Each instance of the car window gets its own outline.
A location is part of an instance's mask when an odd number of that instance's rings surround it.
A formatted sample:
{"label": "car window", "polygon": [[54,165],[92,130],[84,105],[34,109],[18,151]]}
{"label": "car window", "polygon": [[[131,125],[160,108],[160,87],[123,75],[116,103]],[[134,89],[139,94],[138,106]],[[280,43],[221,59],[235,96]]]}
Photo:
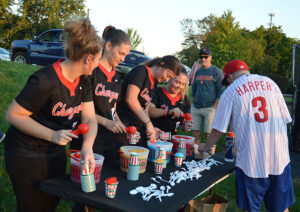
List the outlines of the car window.
{"label": "car window", "polygon": [[58,40],[59,42],[63,42],[64,40],[63,34],[65,33],[61,33]]}
{"label": "car window", "polygon": [[44,34],[41,36],[40,36],[39,40],[42,42],[53,42],[55,38],[56,34],[56,31],[51,31],[49,32],[48,32]]}

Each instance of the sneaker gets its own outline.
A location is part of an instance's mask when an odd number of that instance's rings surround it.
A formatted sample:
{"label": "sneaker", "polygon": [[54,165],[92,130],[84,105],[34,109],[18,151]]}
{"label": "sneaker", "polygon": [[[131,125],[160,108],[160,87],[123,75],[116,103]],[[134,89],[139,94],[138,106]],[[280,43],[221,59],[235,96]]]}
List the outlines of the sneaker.
{"label": "sneaker", "polygon": [[5,133],[2,133],[0,130],[0,143],[4,140],[5,136]]}

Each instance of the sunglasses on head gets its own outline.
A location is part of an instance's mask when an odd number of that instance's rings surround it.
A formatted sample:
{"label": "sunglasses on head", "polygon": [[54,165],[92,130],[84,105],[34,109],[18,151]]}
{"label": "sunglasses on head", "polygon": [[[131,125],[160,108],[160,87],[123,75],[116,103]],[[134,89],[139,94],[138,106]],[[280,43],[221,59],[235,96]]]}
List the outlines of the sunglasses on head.
{"label": "sunglasses on head", "polygon": [[207,55],[200,55],[200,59],[206,59],[210,56]]}

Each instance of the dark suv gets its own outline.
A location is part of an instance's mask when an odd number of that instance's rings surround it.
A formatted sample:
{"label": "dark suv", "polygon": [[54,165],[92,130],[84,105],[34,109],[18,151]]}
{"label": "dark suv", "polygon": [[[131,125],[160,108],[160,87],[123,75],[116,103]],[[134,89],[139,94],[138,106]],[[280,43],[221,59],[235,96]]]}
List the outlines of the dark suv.
{"label": "dark suv", "polygon": [[64,58],[63,37],[63,29],[53,29],[46,31],[37,36],[33,36],[33,40],[16,40],[12,42],[11,49],[11,60],[19,63],[28,64],[35,64],[44,66],[53,63],[59,59]]}
{"label": "dark suv", "polygon": [[151,60],[151,58],[143,53],[135,50],[130,50],[130,52],[125,58],[124,62],[121,62],[116,69],[118,70],[121,75],[125,75],[129,73],[133,67],[147,61]]}
{"label": "dark suv", "polygon": [[[17,63],[30,64],[42,65],[43,66],[53,63],[59,59],[64,59],[63,36],[63,29],[52,29],[47,31],[46,31],[37,36],[34,36],[32,40],[16,40],[12,43],[11,52],[11,60],[17,62]],[[133,67],[143,62],[150,60],[151,58],[147,56],[143,53],[135,50],[131,50],[122,63],[116,68],[122,75],[126,75]]]}

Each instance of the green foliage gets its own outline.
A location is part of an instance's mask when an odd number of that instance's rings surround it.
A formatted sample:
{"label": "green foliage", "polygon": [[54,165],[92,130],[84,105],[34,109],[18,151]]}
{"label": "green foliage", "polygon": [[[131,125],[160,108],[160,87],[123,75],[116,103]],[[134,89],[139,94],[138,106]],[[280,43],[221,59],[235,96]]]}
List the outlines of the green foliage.
{"label": "green foliage", "polygon": [[192,67],[195,61],[197,61],[199,59],[198,54],[199,54],[199,50],[197,46],[194,45],[186,48],[185,48],[179,52],[176,53],[176,55],[182,63],[190,67]]}
{"label": "green foliage", "polygon": [[259,27],[253,31],[250,31],[245,28],[241,28],[238,21],[232,16],[232,12],[229,10],[219,17],[211,15],[199,20],[185,19],[180,22],[184,37],[185,38],[182,44],[183,48],[177,55],[183,62],[191,66],[198,58],[198,53],[195,49],[200,47],[209,46],[212,52],[213,60],[211,62],[221,68],[229,61],[235,59],[241,59],[247,63],[252,73],[255,73],[268,76],[274,80],[279,86],[283,93],[292,93],[293,89],[291,82],[292,44],[299,41],[292,38],[288,38],[282,31],[281,26],[273,26],[270,28]]}
{"label": "green foliage", "polygon": [[143,41],[143,40],[140,35],[137,31],[138,30],[136,30],[132,28],[127,28],[125,31],[128,35],[130,39],[131,43],[131,48],[135,50]]}
{"label": "green foliage", "polygon": [[[81,16],[85,16],[84,5],[84,0],[16,0],[1,0],[0,3],[1,8],[0,13],[0,17],[6,17],[4,18],[0,18],[0,31],[3,36],[0,39],[0,45],[8,49],[9,49],[12,41],[19,39],[31,39],[34,34],[38,34],[46,30],[54,28],[62,28],[64,21],[73,15]],[[11,9],[14,4],[14,10]]]}

